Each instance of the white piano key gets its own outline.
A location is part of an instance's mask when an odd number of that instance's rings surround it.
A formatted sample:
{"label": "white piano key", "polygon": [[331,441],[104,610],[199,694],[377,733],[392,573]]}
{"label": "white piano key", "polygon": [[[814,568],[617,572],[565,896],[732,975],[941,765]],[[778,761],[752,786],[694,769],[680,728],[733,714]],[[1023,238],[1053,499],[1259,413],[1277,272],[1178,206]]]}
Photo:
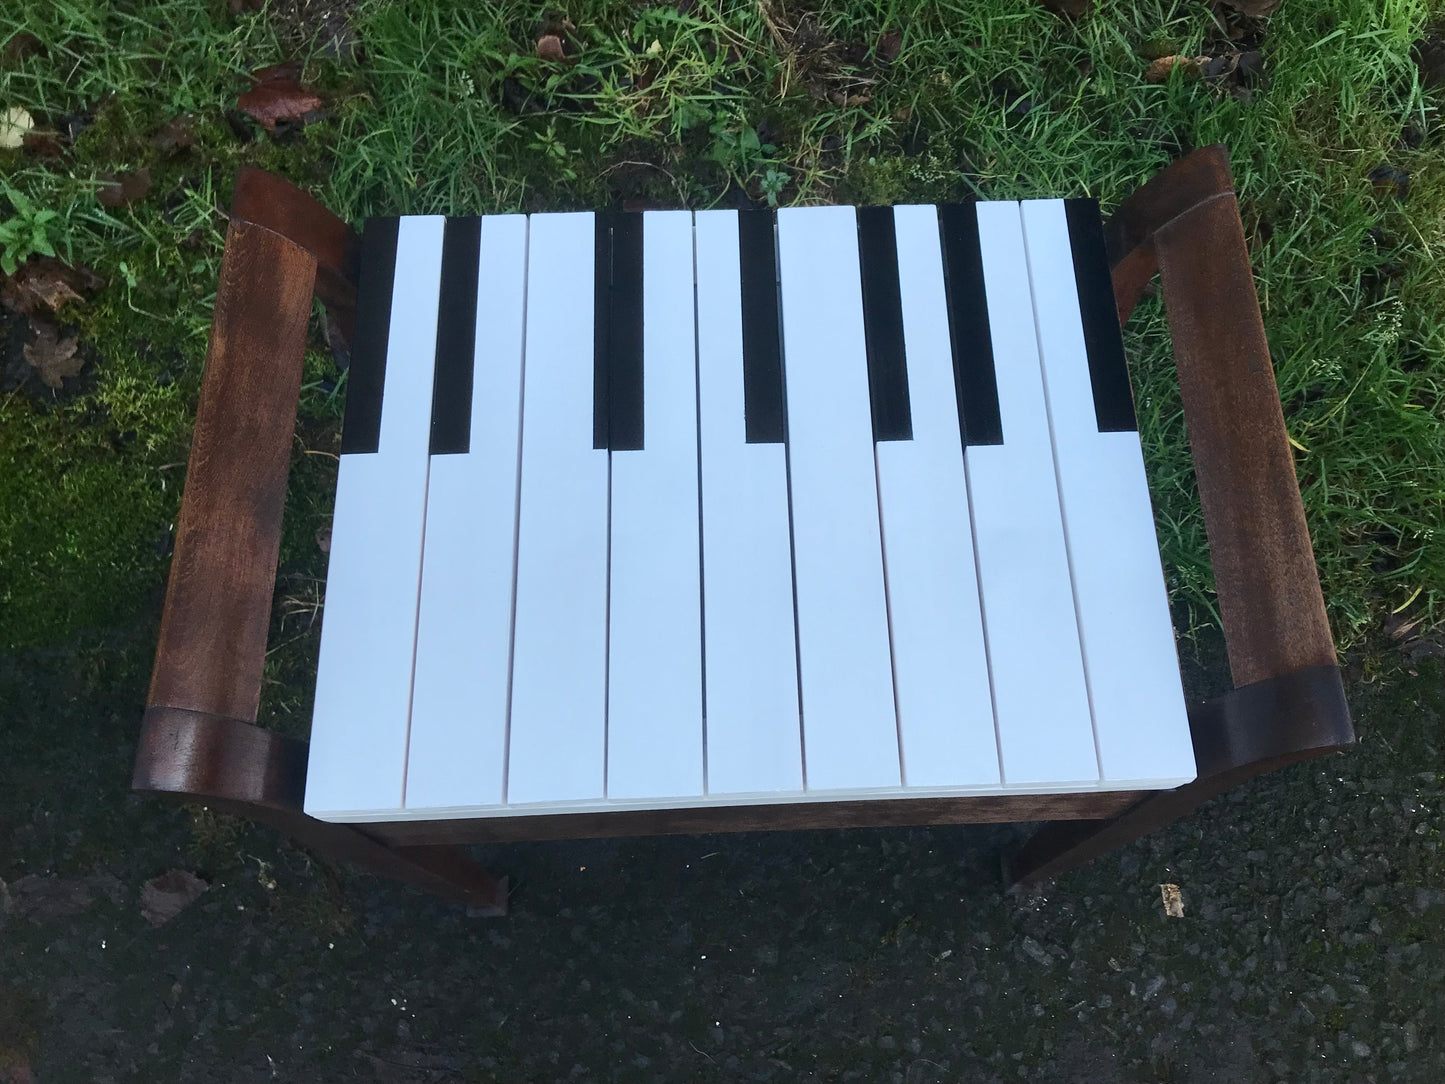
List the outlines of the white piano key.
{"label": "white piano key", "polygon": [[705,633],[707,785],[711,794],[802,790],[803,785],[785,447],[782,443],[746,443],[738,217],[735,211],[706,211],[695,214],[698,362]]}
{"label": "white piano key", "polygon": [[643,449],[612,452],[608,669],[607,793],[609,798],[677,797],[703,794],[703,714],[697,436],[696,350],[694,317],[692,218],[688,211],[645,212],[643,221]]}
{"label": "white piano key", "polygon": [[593,217],[590,213],[537,214],[530,218],[516,590],[507,784],[507,801],[513,804],[600,798],[603,794],[606,695],[608,452],[593,447]]}
{"label": "white piano key", "polygon": [[427,492],[426,524],[407,773],[407,809],[494,805],[503,801],[513,598],[527,236],[526,216],[485,216],[482,220],[477,285],[469,451],[432,457]]}
{"label": "white piano key", "polygon": [[1083,669],[1037,345],[1019,207],[1014,201],[976,204],[1003,441],[1002,445],[969,447],[965,458],[1004,781],[1008,786],[1097,782],[1099,769]]}
{"label": "white piano key", "polygon": [[428,467],[428,450],[440,268],[444,219],[432,216],[400,219],[378,448],[378,452],[343,455],[339,466],[305,800],[306,812],[324,819],[398,810],[402,806]]}
{"label": "white piano key", "polygon": [[899,747],[892,678],[859,275],[856,215],[850,207],[784,209],[778,213],[779,262],[784,333],[784,362],[806,782],[809,791],[900,785]]}
{"label": "white piano key", "polygon": [[1063,200],[1024,201],[1022,211],[1057,473],[1086,673],[1105,783],[1175,786],[1195,778],[1195,763],[1138,432],[1099,432]]}
{"label": "white piano key", "polygon": [[904,780],[908,786],[997,785],[1001,777],[981,615],[949,336],[937,213],[932,205],[893,208],[913,440],[877,442],[878,481]]}

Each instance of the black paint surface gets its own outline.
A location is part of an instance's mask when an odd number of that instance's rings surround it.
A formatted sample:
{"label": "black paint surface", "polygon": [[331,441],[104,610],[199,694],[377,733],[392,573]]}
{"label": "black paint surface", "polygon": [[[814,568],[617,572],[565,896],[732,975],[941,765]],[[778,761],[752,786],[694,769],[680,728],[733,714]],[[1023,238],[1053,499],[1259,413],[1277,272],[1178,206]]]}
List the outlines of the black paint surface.
{"label": "black paint surface", "polygon": [[747,443],[781,443],[785,440],[786,423],[774,216],[770,210],[746,209],[738,212],[745,423]]}
{"label": "black paint surface", "polygon": [[430,439],[430,451],[432,455],[466,453],[469,449],[475,344],[475,328],[479,264],[481,218],[461,217],[446,220],[443,242]]}
{"label": "black paint surface", "polygon": [[1100,432],[1137,431],[1137,423],[1098,203],[1092,199],[1071,199],[1064,201],[1097,423]]}
{"label": "black paint surface", "polygon": [[947,305],[961,430],[964,446],[1001,445],[1003,440],[976,211],[973,204],[939,205],[939,213]]}
{"label": "black paint surface", "polygon": [[894,219],[892,207],[865,207],[858,209],[859,248],[864,326],[874,441],[912,440],[911,416]]}
{"label": "black paint surface", "polygon": [[643,397],[643,217],[641,213],[624,213],[613,216],[612,236],[610,340],[608,367],[608,400],[609,414],[607,446],[612,450],[639,450],[643,448],[644,426]]}
{"label": "black paint surface", "polygon": [[399,221],[396,217],[370,218],[365,222],[360,261],[355,342],[352,347],[341,447],[342,454],[376,453],[378,449]]}

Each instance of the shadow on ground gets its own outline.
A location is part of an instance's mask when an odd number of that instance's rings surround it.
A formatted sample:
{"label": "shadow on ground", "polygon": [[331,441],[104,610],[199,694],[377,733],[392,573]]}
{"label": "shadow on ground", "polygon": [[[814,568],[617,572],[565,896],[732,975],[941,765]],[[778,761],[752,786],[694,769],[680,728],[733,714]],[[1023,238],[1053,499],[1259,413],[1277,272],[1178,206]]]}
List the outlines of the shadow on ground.
{"label": "shadow on ground", "polygon": [[[485,920],[390,884],[324,867],[263,829],[126,794],[149,653],[149,638],[0,660],[0,903],[0,1081],[647,1081],[1322,1081],[1445,1080],[1445,862],[1442,858],[1441,665],[1381,682],[1350,681],[1362,742],[1354,752],[1258,781],[1210,804],[1189,820],[1031,895],[1004,892],[998,864],[1021,828],[872,830],[515,845],[486,854],[514,883],[512,916]],[[172,921],[154,928],[141,917],[140,886],[170,866],[196,871],[211,887]],[[1165,917],[1160,883],[1182,886],[1185,917]]]}

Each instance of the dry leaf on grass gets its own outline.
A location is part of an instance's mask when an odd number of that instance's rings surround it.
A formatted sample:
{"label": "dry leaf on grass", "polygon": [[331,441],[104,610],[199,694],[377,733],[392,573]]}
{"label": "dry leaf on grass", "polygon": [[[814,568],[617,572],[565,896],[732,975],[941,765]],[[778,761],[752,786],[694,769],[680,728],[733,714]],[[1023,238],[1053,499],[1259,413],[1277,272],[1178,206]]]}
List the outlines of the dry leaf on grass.
{"label": "dry leaf on grass", "polygon": [[1176,68],[1182,69],[1185,77],[1197,77],[1203,74],[1210,58],[1206,56],[1194,57],[1174,55],[1159,58],[1151,62],[1146,69],[1143,78],[1146,83],[1156,84],[1165,83]]}
{"label": "dry leaf on grass", "polygon": [[902,33],[896,30],[883,33],[877,42],[877,56],[883,63],[891,63],[897,59],[900,54],[902,45]]}
{"label": "dry leaf on grass", "polygon": [[536,52],[538,57],[543,60],[564,61],[566,57],[561,38],[555,34],[547,34],[538,38],[536,44]]}
{"label": "dry leaf on grass", "polygon": [[23,346],[23,357],[36,371],[44,385],[54,390],[60,390],[64,379],[79,374],[85,360],[78,355],[78,335],[73,332],[63,332],[55,325],[45,322],[31,321],[36,340]]}
{"label": "dry leaf on grass", "polygon": [[1160,885],[1162,900],[1166,916],[1172,918],[1182,918],[1184,914],[1184,909],[1181,890],[1176,884],[1165,883]]}
{"label": "dry leaf on grass", "polygon": [[166,924],[208,889],[208,883],[189,872],[175,869],[171,869],[145,883],[141,890],[141,913],[143,918],[154,927]]}
{"label": "dry leaf on grass", "polygon": [[7,308],[23,315],[31,315],[43,309],[58,312],[67,302],[83,300],[85,294],[98,288],[101,284],[100,278],[87,268],[73,268],[56,258],[47,257],[31,260],[23,264],[0,285],[0,302]]}
{"label": "dry leaf on grass", "polygon": [[163,153],[171,154],[194,147],[197,142],[193,114],[181,114],[171,119],[151,136],[150,143]]}
{"label": "dry leaf on grass", "polygon": [[319,96],[298,84],[302,66],[297,62],[288,62],[252,72],[253,89],[240,96],[237,103],[239,109],[256,120],[269,132],[274,134],[278,121],[301,121],[309,114],[319,111],[323,103]]}
{"label": "dry leaf on grass", "polygon": [[102,179],[104,183],[97,193],[97,198],[102,205],[113,209],[123,207],[143,198],[149,193],[152,182],[149,168],[144,168],[137,171],[103,175]]}
{"label": "dry leaf on grass", "polygon": [[25,136],[35,125],[29,112],[21,106],[14,106],[0,112],[0,149],[15,149],[22,146]]}

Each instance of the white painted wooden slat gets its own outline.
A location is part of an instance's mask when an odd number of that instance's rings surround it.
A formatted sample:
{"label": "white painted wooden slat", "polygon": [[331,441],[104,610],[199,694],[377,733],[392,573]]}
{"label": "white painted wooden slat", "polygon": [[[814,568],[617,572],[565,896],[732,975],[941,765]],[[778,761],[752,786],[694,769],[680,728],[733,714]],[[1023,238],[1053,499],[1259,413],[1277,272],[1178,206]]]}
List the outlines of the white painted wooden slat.
{"label": "white painted wooden slat", "polygon": [[876,451],[900,737],[905,781],[908,786],[986,785],[999,783],[999,760],[981,616],[948,325],[937,210],[931,205],[893,208],[913,440],[877,442]]}
{"label": "white painted wooden slat", "polygon": [[603,794],[606,692],[608,452],[593,447],[593,217],[591,213],[537,214],[530,218],[517,566],[507,796],[512,804],[600,798]]}
{"label": "white painted wooden slat", "polygon": [[1083,671],[1040,366],[1019,208],[1015,202],[984,202],[976,205],[1003,440],[1003,445],[969,447],[965,456],[1004,780],[1009,786],[1079,783],[1098,780],[1098,764]]}
{"label": "white painted wooden slat", "polygon": [[738,220],[735,211],[706,211],[695,214],[706,688],[707,783],[710,794],[802,790],[802,765],[785,448],[781,443],[746,443]]}
{"label": "white painted wooden slat", "polygon": [[526,216],[483,216],[478,269],[469,451],[431,458],[407,775],[407,809],[483,806],[502,802],[510,675],[527,236]]}
{"label": "white painted wooden slat", "polygon": [[608,668],[607,794],[611,798],[673,797],[703,794],[703,724],[695,325],[694,321],[692,215],[684,210],[643,214],[643,448],[612,452]]}
{"label": "white painted wooden slat", "polygon": [[440,269],[444,219],[431,216],[400,219],[377,453],[342,455],[338,476],[305,800],[306,812],[322,818],[398,811],[402,803],[428,467],[428,451]]}
{"label": "white painted wooden slat", "polygon": [[1176,786],[1195,778],[1194,757],[1138,432],[1098,432],[1064,201],[1035,200],[1021,205],[1066,537],[1087,680],[1105,783],[1124,785]]}
{"label": "white painted wooden slat", "polygon": [[893,693],[862,310],[855,211],[850,207],[788,208],[777,214],[783,329],[806,785],[809,790],[896,786],[900,783],[898,736]]}

